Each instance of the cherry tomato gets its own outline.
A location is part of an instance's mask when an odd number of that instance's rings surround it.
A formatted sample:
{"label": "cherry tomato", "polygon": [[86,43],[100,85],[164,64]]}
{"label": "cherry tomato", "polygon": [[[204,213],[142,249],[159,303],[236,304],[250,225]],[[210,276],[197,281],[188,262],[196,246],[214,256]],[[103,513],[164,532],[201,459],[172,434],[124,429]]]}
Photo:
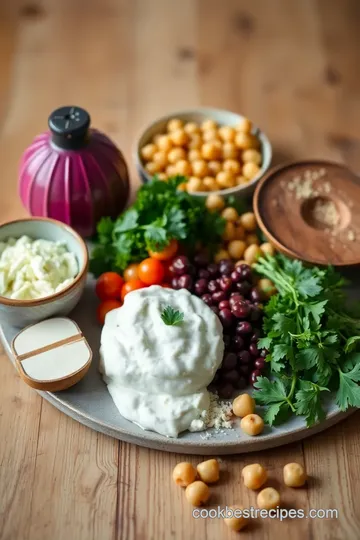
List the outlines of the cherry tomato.
{"label": "cherry tomato", "polygon": [[132,263],[134,264],[131,264],[125,269],[124,274],[124,279],[126,282],[131,280],[138,279],[138,264]]}
{"label": "cherry tomato", "polygon": [[178,243],[176,239],[174,239],[170,241],[170,243],[163,250],[159,251],[153,251],[149,250],[149,254],[152,258],[163,261],[167,260],[171,258],[177,253],[178,247]]}
{"label": "cherry tomato", "polygon": [[100,324],[104,325],[106,314],[111,311],[122,306],[122,304],[120,301],[112,299],[107,299],[100,303],[97,308],[97,318]]}
{"label": "cherry tomato", "polygon": [[120,275],[115,272],[104,272],[98,279],[96,283],[96,289],[95,287],[96,294],[100,300],[115,299],[119,299],[124,281]]}
{"label": "cherry tomato", "polygon": [[148,285],[161,284],[163,280],[165,273],[164,268],[162,264],[158,259],[148,258],[144,260],[139,264],[138,273],[139,277],[144,284]]}
{"label": "cherry tomato", "polygon": [[145,283],[144,283],[139,279],[132,279],[134,280],[127,281],[123,286],[121,292],[121,298],[123,302],[125,297],[129,292],[130,292],[146,287]]}

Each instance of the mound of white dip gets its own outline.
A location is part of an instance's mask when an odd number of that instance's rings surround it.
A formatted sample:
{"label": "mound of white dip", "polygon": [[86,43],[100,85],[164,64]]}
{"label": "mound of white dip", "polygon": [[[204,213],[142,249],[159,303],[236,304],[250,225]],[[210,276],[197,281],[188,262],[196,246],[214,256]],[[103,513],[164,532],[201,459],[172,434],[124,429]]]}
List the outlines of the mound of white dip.
{"label": "mound of white dip", "polygon": [[[122,307],[108,313],[101,335],[100,369],[109,391],[121,415],[145,429],[155,431],[166,436],[175,437],[182,431],[202,429],[201,419],[209,407],[210,399],[206,388],[212,380],[217,369],[221,363],[224,349],[222,326],[218,318],[202,300],[192,295],[186,290],[173,290],[155,286],[128,293]],[[164,309],[168,306],[184,314],[183,321],[176,325],[168,325],[163,322],[161,315]]]}

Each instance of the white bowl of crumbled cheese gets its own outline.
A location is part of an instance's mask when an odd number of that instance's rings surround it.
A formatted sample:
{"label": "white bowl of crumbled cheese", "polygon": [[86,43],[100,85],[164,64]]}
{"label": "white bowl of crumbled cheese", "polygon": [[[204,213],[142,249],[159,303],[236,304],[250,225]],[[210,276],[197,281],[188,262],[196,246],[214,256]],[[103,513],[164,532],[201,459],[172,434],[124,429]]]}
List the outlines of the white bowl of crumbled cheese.
{"label": "white bowl of crumbled cheese", "polygon": [[10,324],[19,327],[36,322],[55,315],[67,315],[76,305],[79,301],[85,285],[88,266],[88,253],[86,245],[82,238],[70,227],[60,222],[47,218],[29,218],[8,222],[0,225],[0,325],[3,318]]}

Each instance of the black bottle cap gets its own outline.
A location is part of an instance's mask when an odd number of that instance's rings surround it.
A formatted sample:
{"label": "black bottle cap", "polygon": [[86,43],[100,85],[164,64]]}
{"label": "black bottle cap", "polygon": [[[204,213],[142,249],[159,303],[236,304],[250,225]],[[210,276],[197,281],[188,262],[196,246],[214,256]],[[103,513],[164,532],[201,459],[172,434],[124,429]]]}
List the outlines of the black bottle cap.
{"label": "black bottle cap", "polygon": [[86,145],[88,141],[90,118],[89,114],[82,108],[74,106],[64,106],[53,111],[49,116],[48,123],[52,136],[53,143],[60,148],[74,150],[78,149]]}

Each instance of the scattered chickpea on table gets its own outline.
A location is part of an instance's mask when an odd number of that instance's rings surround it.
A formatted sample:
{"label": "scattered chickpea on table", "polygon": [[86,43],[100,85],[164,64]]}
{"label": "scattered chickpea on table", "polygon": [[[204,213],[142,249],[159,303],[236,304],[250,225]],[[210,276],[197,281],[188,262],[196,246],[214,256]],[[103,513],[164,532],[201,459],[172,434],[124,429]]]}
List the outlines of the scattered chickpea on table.
{"label": "scattered chickpea on table", "polygon": [[246,184],[252,180],[259,174],[262,162],[262,157],[259,138],[252,131],[253,127],[249,119],[243,118],[237,126],[219,126],[211,119],[205,120],[201,124],[194,122],[184,122],[179,118],[172,118],[167,124],[165,133],[155,135],[152,141],[141,148],[140,152],[146,172],[151,175],[157,175],[160,180],[166,181],[170,176],[177,175],[187,176],[188,181],[180,185],[179,189],[191,192],[199,192],[216,191]]}

